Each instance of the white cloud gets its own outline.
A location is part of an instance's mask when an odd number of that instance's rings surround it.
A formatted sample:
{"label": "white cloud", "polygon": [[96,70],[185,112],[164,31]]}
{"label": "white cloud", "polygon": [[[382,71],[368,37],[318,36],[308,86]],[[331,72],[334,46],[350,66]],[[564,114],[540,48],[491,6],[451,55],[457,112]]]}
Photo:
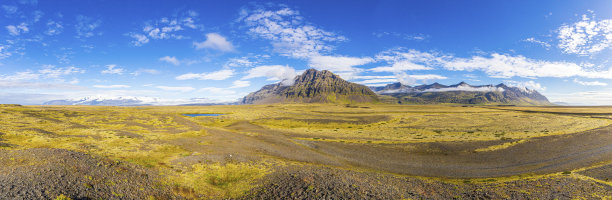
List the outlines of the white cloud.
{"label": "white cloud", "polygon": [[241,80],[237,80],[235,81],[234,81],[232,86],[229,88],[241,88],[250,86],[250,82],[248,81]]}
{"label": "white cloud", "polygon": [[457,91],[463,91],[482,92],[503,92],[504,90],[503,88],[492,86],[479,87],[475,87],[464,85],[460,85],[456,87],[440,88],[432,88],[424,90],[423,92],[438,92]]}
{"label": "white cloud", "polygon": [[126,85],[93,85],[93,87],[97,88],[108,89],[112,89],[125,88],[129,88],[132,86]]}
{"label": "white cloud", "polygon": [[207,39],[203,42],[194,42],[193,45],[194,45],[196,49],[200,49],[207,48],[221,51],[226,52],[231,52],[235,51],[234,46],[224,37],[216,33],[209,33],[207,34],[206,35]]}
{"label": "white cloud", "polygon": [[395,32],[377,32],[373,33],[373,35],[378,38],[384,37],[386,36],[390,36],[406,40],[413,41],[425,41],[431,36],[424,34],[407,34]]}
{"label": "white cloud", "polygon": [[0,59],[2,59],[10,57],[12,54],[12,53],[8,51],[8,50],[10,46],[6,45],[0,45]]}
{"label": "white cloud", "polygon": [[47,35],[53,36],[51,35],[56,35],[60,34],[63,30],[63,24],[62,26],[61,22],[57,22],[50,20],[46,23],[48,29],[45,32],[46,36]]}
{"label": "white cloud", "polygon": [[577,83],[581,85],[588,86],[607,86],[608,84],[603,82],[595,81],[581,81],[575,78],[573,81],[575,83]]}
{"label": "white cloud", "polygon": [[[391,76],[358,76],[352,77],[356,80],[363,80],[355,83],[363,84],[370,86],[378,86],[385,85],[391,83],[399,82],[405,85],[414,85],[418,81],[434,80],[438,80],[447,79],[447,77],[439,75],[433,74],[423,74],[411,75],[401,72]],[[385,82],[387,84],[381,84]]]}
{"label": "white cloud", "polygon": [[[576,63],[561,61],[547,61],[531,59],[520,55],[516,56],[505,54],[493,53],[488,56],[474,56],[470,58],[463,58],[437,53],[428,53],[415,50],[407,50],[400,49],[400,51],[396,50],[392,50],[390,55],[386,53],[378,55],[376,59],[383,60],[389,60],[393,62],[397,60],[410,62],[418,66],[411,69],[434,69],[434,67],[441,67],[448,70],[459,71],[473,71],[477,70],[482,71],[491,77],[498,78],[502,78],[523,77],[527,78],[548,77],[561,78],[576,77],[612,79],[612,69],[603,70],[599,70],[592,68],[592,64],[586,63],[576,64]],[[398,67],[396,68],[392,67],[374,68],[370,70],[377,72],[396,72],[400,69],[407,69],[407,67]]]}
{"label": "white cloud", "polygon": [[502,54],[493,53],[490,57],[475,56],[469,59],[463,58],[453,58],[448,60],[444,60],[441,64],[448,70],[467,71],[479,70],[483,71],[492,77],[498,78],[525,77],[529,78],[542,77],[553,77],[560,78],[576,76],[580,76],[588,78],[603,78],[612,79],[612,71],[593,71],[575,63],[561,61],[557,62],[546,61],[530,59],[523,56],[513,56]]}
{"label": "white cloud", "polygon": [[339,74],[343,78],[350,79],[358,73],[364,70],[362,69],[353,67],[363,65],[374,62],[374,59],[367,57],[361,57],[363,58],[356,57],[334,56],[314,56],[309,58],[309,66],[321,70],[328,70]]}
{"label": "white cloud", "polygon": [[[241,57],[239,58],[231,58],[226,62],[224,66],[229,67],[250,67],[260,62],[258,61],[253,61],[248,57]],[[260,56],[255,56],[255,59],[261,59]]]}
{"label": "white cloud", "polygon": [[269,81],[281,81],[281,84],[286,85],[293,85],[294,79],[297,75],[295,69],[288,66],[276,65],[268,65],[266,66],[260,66],[253,68],[248,71],[248,75],[242,78],[244,80],[253,78],[264,77],[268,78]]}
{"label": "white cloud", "polygon": [[2,7],[6,14],[10,15],[14,14],[18,11],[18,7],[14,6],[6,5],[2,5]]}
{"label": "white cloud", "polygon": [[10,25],[6,26],[7,31],[8,29],[9,34],[15,36],[20,35],[20,34],[29,32],[29,29],[27,24],[26,23],[22,23],[18,25]]}
{"label": "white cloud", "polygon": [[132,41],[131,44],[135,46],[141,46],[149,42],[149,40],[146,35],[135,33],[129,33],[128,35],[133,38],[136,39]]}
{"label": "white cloud", "polygon": [[192,79],[207,80],[224,80],[229,78],[233,76],[234,72],[233,70],[227,69],[217,71],[208,73],[189,73],[180,75],[175,78],[177,80],[188,80]]}
{"label": "white cloud", "polygon": [[163,61],[174,65],[177,66],[181,63],[180,62],[176,57],[172,56],[173,57],[167,56],[160,58],[159,61]]}
{"label": "white cloud", "polygon": [[153,69],[139,69],[137,70],[132,73],[131,74],[135,76],[138,76],[144,73],[149,74],[159,74],[160,72],[159,70]]}
{"label": "white cloud", "polygon": [[106,65],[106,69],[100,72],[103,74],[118,74],[120,75],[124,73],[126,71],[122,68],[116,66],[118,65],[110,64],[112,65]]}
{"label": "white cloud", "polygon": [[38,70],[39,74],[46,78],[59,78],[63,76],[68,75],[79,73],[84,73],[85,71],[76,67],[72,66],[62,68],[58,68],[52,65],[44,65],[42,69]]}
{"label": "white cloud", "polygon": [[191,87],[181,87],[165,86],[156,86],[156,88],[166,91],[181,92],[189,92],[195,90],[195,88]]}
{"label": "white cloud", "polygon": [[590,55],[612,47],[612,19],[608,19],[597,21],[594,16],[590,17],[583,15],[581,20],[572,24],[568,24],[561,26],[558,30],[558,35],[559,43],[558,47],[562,49],[564,53],[582,55]]}
{"label": "white cloud", "polygon": [[42,68],[35,72],[29,71],[31,70],[26,71],[18,72],[12,75],[0,75],[0,81],[24,81],[44,79],[61,79],[62,77],[79,73],[84,73],[85,71],[76,67],[71,66],[67,67],[58,67],[51,65],[43,65]]}
{"label": "white cloud", "polygon": [[132,32],[126,34],[126,35],[135,39],[130,43],[135,46],[141,46],[147,43],[152,39],[154,40],[171,39],[185,39],[188,37],[181,34],[182,33],[189,30],[195,30],[202,26],[195,24],[198,14],[198,13],[194,11],[187,11],[179,16],[170,18],[166,17],[160,19],[152,22],[147,22],[142,29],[142,32],[138,33]]}
{"label": "white cloud", "polygon": [[436,62],[444,58],[444,56],[440,57],[439,55],[432,53],[422,52],[415,50],[411,49],[406,51],[405,49],[401,48],[396,48],[398,49],[393,49],[379,53],[375,58],[379,61],[383,61],[391,65],[389,66],[376,67],[369,70],[376,72],[392,72],[397,73],[405,71],[416,70],[429,70],[434,69],[430,66]]}
{"label": "white cloud", "polygon": [[77,22],[75,26],[76,32],[76,38],[88,38],[97,35],[101,35],[100,31],[96,33],[95,30],[101,25],[102,21],[98,19],[99,20],[93,20],[92,18],[81,15],[79,15],[75,18]]}
{"label": "white cloud", "polygon": [[269,10],[262,6],[252,9],[245,9],[241,10],[240,16],[237,21],[242,22],[249,28],[249,33],[257,37],[266,39],[271,41],[274,51],[282,55],[297,58],[307,58],[331,51],[334,47],[328,43],[333,42],[345,41],[346,37],[339,36],[334,33],[323,30],[306,22],[299,12],[284,6],[278,6],[275,8],[268,8]]}
{"label": "white cloud", "polygon": [[537,44],[541,46],[546,48],[547,50],[552,46],[548,43],[540,40],[538,40],[533,37],[529,37],[531,38],[528,38],[524,40],[523,41],[532,43]]}
{"label": "white cloud", "polygon": [[510,81],[504,81],[505,84],[512,87],[516,87],[525,91],[529,92],[529,90],[544,91],[547,89],[544,87],[539,83],[537,83],[533,81],[528,81],[524,82],[516,81],[508,80]]}
{"label": "white cloud", "polygon": [[571,105],[612,105],[612,91],[582,91],[584,92],[566,93],[546,93],[547,98],[552,102],[560,102],[567,103]]}

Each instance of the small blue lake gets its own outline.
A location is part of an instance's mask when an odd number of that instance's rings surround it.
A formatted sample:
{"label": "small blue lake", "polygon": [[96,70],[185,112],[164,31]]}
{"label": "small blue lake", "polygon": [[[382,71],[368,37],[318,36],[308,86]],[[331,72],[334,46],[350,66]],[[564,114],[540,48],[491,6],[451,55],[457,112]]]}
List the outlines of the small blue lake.
{"label": "small blue lake", "polygon": [[185,116],[193,117],[204,116],[220,116],[225,114],[182,114]]}

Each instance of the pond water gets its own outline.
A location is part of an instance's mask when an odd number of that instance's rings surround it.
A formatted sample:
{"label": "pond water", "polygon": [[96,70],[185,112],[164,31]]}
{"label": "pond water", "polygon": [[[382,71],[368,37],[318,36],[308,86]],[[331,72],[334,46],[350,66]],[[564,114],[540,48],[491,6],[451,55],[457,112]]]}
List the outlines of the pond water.
{"label": "pond water", "polygon": [[210,113],[208,114],[184,114],[182,115],[191,117],[206,116],[220,116],[225,114],[213,114],[215,113],[211,114]]}

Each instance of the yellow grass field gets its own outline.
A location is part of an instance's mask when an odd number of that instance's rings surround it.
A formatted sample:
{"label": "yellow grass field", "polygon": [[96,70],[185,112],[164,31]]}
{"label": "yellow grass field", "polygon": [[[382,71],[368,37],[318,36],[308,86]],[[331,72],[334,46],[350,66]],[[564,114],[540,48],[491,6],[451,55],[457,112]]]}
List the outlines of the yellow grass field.
{"label": "yellow grass field", "polygon": [[[602,107],[591,108],[517,107],[478,106],[474,107],[437,105],[417,106],[395,105],[360,105],[274,104],[269,105],[212,106],[108,107],[84,106],[26,106],[6,105],[0,106],[0,142],[7,144],[1,149],[61,148],[133,163],[156,170],[165,177],[166,184],[175,188],[175,192],[187,198],[196,198],[203,195],[213,198],[237,198],[257,185],[258,181],[273,171],[273,166],[306,163],[304,159],[292,159],[240,148],[242,141],[233,141],[215,132],[229,132],[247,137],[261,135],[265,132],[281,135],[298,145],[307,145],[311,142],[340,143],[344,145],[361,144],[381,145],[388,144],[414,144],[436,142],[484,142],[493,141],[497,143],[480,147],[474,152],[492,152],[528,142],[533,138],[560,135],[567,135],[612,125],[612,108]],[[181,114],[218,113],[222,116],[187,117]],[[241,127],[240,123],[259,128],[251,130],[248,126]],[[321,161],[320,165],[328,165]]]}

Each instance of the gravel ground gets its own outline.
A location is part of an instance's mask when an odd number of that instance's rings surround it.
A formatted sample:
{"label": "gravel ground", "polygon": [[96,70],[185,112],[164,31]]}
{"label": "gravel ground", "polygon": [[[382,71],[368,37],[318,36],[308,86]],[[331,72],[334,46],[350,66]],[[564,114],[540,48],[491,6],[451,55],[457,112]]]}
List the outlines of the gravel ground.
{"label": "gravel ground", "polygon": [[595,178],[605,181],[612,181],[612,164],[608,165],[606,165],[599,167],[583,171],[579,173],[581,174]]}
{"label": "gravel ground", "polygon": [[577,198],[594,199],[600,199],[604,196],[612,196],[612,186],[567,177],[547,178],[535,180],[522,180],[499,183],[473,183],[469,182],[456,184],[433,180],[429,180],[407,177],[401,177],[377,173],[359,172],[321,167],[291,166],[276,171],[267,177],[262,186],[251,191],[244,199],[403,199],[407,198],[414,199],[573,199]]}
{"label": "gravel ground", "polygon": [[142,199],[152,198],[159,199],[177,199],[171,192],[168,186],[162,185],[154,175],[146,169],[129,164],[91,156],[86,154],[60,149],[41,149],[13,150],[0,150],[0,199],[54,199],[61,194],[74,199]]}

